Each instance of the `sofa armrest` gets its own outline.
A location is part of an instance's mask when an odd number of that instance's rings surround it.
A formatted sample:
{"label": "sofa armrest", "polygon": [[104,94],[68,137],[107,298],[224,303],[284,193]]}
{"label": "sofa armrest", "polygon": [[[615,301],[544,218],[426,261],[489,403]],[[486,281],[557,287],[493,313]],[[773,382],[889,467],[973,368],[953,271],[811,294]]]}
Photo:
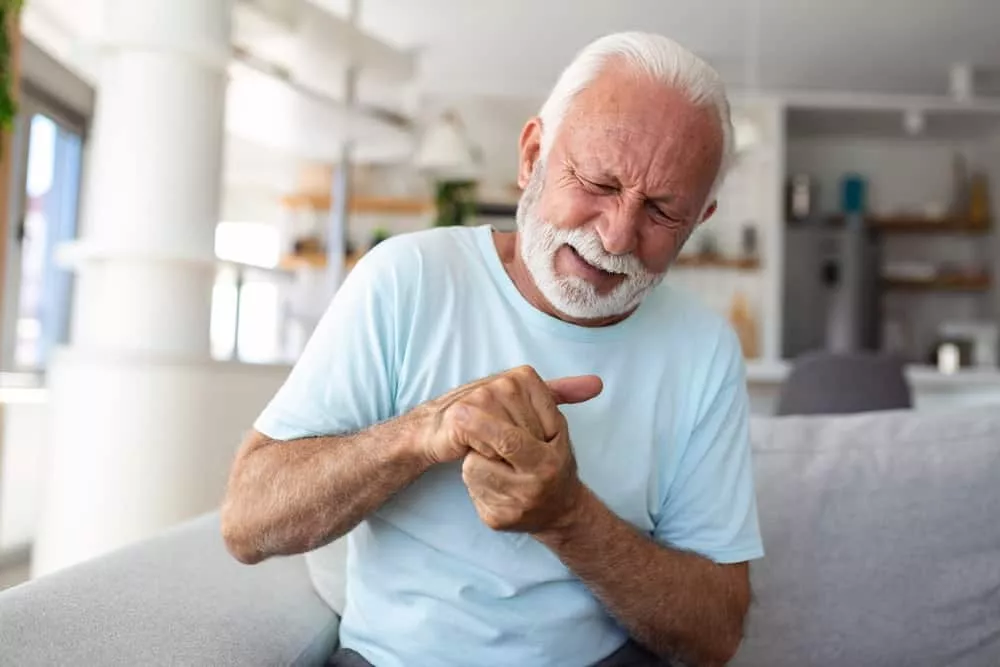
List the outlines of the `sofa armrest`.
{"label": "sofa armrest", "polygon": [[174,528],[163,535],[4,592],[0,596],[0,666],[67,665],[321,665],[336,646],[339,622],[337,616],[314,592],[302,557],[274,559],[252,567],[239,564],[225,551],[216,514]]}

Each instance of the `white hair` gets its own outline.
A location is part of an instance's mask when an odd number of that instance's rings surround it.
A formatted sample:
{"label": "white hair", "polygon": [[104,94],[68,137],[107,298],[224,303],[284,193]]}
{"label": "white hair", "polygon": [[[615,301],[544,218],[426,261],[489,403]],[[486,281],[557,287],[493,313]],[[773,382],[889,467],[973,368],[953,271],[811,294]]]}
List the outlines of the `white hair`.
{"label": "white hair", "polygon": [[726,174],[732,159],[733,149],[733,133],[729,104],[721,77],[709,64],[676,42],[662,35],[639,32],[622,32],[601,37],[583,48],[562,73],[539,113],[542,127],[541,138],[541,158],[547,157],[558,130],[575,97],[593,81],[610,60],[621,59],[625,64],[682,93],[694,104],[714,107],[718,116],[723,137],[723,151],[718,174],[709,195],[706,205],[711,203]]}

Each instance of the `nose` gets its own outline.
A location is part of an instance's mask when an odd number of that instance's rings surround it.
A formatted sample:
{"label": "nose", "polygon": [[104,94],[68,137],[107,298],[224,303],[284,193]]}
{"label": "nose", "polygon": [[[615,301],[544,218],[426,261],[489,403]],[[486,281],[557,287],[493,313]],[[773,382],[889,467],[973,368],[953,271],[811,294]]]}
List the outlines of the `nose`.
{"label": "nose", "polygon": [[597,232],[606,251],[613,255],[624,255],[634,252],[637,246],[639,225],[643,207],[642,202],[630,197],[621,197],[609,208],[596,225]]}

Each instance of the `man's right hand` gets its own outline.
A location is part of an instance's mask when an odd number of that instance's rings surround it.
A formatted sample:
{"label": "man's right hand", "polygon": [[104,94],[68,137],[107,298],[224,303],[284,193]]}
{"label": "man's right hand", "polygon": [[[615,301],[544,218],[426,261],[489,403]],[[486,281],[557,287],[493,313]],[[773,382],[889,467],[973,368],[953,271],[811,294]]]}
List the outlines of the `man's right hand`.
{"label": "man's right hand", "polygon": [[461,460],[470,450],[461,426],[454,417],[459,406],[470,406],[524,429],[539,440],[548,441],[560,432],[562,417],[557,408],[561,404],[581,403],[598,395],[602,388],[601,379],[592,375],[576,376],[544,381],[531,366],[523,366],[461,386],[442,396],[421,405],[404,418],[415,426],[415,444],[424,460],[430,465]]}

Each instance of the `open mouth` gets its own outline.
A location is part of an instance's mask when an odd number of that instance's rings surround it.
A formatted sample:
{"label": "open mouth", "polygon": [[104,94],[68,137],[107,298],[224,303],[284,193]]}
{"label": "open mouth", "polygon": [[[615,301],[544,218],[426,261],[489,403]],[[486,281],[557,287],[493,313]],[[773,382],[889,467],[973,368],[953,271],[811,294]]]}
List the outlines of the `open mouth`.
{"label": "open mouth", "polygon": [[600,267],[594,265],[588,261],[574,248],[567,244],[567,247],[578,265],[587,272],[597,277],[605,279],[610,278],[616,278],[625,277],[625,274],[608,271]]}

